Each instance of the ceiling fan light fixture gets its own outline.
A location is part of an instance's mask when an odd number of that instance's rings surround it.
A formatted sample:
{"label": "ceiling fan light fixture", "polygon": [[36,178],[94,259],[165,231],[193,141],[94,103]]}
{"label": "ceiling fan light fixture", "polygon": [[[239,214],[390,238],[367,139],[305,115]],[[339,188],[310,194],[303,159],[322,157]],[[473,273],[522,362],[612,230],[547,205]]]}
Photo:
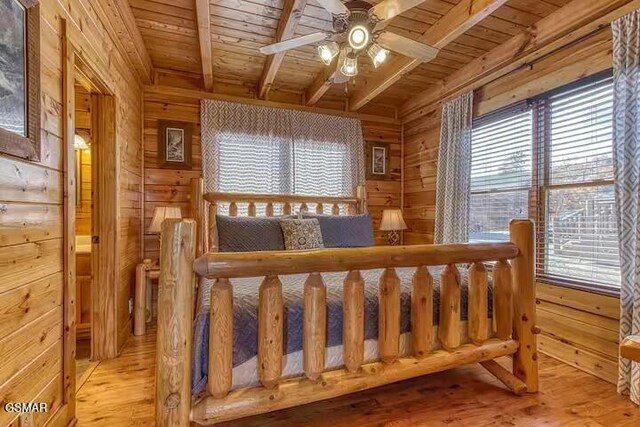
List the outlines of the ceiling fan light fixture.
{"label": "ceiling fan light fixture", "polygon": [[369,43],[370,35],[368,28],[363,25],[355,25],[349,30],[348,37],[348,42],[351,48],[355,50],[361,50]]}
{"label": "ceiling fan light fixture", "polygon": [[385,49],[374,43],[369,48],[367,52],[375,68],[379,66],[387,59],[389,51]]}
{"label": "ceiling fan light fixture", "polygon": [[330,65],[333,60],[340,50],[338,44],[335,42],[329,42],[318,46],[318,53],[321,59],[326,65]]}
{"label": "ceiling fan light fixture", "polygon": [[357,75],[358,71],[357,66],[357,56],[352,52],[345,56],[344,62],[340,70],[343,75],[350,77]]}

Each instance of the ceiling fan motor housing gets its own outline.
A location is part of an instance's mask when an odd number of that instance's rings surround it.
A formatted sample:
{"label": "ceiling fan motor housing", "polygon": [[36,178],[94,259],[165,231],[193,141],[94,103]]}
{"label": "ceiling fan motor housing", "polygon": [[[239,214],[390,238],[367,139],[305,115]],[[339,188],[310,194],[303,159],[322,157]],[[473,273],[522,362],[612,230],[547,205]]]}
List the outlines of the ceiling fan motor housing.
{"label": "ceiling fan motor housing", "polygon": [[366,28],[371,35],[375,26],[375,22],[371,18],[368,11],[374,6],[366,1],[358,0],[353,0],[344,4],[350,10],[350,15],[334,15],[333,22],[334,31],[337,33],[345,33],[357,26],[361,26]]}

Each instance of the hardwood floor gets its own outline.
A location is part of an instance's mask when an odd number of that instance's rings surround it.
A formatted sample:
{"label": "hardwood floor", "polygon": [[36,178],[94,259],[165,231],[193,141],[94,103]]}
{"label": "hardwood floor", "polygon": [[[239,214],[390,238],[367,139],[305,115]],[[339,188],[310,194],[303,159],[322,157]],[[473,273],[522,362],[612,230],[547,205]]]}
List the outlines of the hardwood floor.
{"label": "hardwood floor", "polygon": [[[521,397],[514,396],[478,365],[470,366],[394,384],[348,396],[233,422],[220,424],[226,426],[374,426],[549,426],[614,426],[619,427],[640,425],[640,410],[625,398],[616,394],[615,386],[548,357],[541,356],[540,394]],[[101,361],[78,392],[77,416],[80,426],[153,426],[153,411],[155,355],[155,330],[150,329],[145,336],[131,337],[119,359]]]}

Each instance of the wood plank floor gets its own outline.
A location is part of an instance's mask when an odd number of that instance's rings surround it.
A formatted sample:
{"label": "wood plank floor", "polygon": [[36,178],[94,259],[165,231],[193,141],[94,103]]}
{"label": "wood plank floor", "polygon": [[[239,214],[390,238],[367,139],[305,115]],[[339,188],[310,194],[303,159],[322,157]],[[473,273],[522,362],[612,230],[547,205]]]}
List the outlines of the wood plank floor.
{"label": "wood plank floor", "polygon": [[[414,426],[584,426],[640,426],[640,410],[625,398],[617,394],[613,385],[548,357],[542,356],[541,361],[540,394],[517,397],[506,391],[504,387],[477,365],[423,377],[339,398],[225,424],[225,426],[391,426],[395,427]],[[79,391],[77,413],[80,426],[153,426],[153,406],[155,355],[155,331],[150,330],[146,336],[131,337],[119,359],[100,362]]]}

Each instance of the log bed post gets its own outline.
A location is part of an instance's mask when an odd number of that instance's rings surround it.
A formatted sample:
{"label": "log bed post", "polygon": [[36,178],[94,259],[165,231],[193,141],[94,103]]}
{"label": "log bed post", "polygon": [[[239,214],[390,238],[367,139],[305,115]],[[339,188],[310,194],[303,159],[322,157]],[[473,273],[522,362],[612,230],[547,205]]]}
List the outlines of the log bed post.
{"label": "log bed post", "polygon": [[193,297],[195,286],[195,275],[193,269],[196,247],[196,223],[190,219],[183,220],[165,220],[162,226],[161,255],[161,267],[159,281],[157,327],[156,382],[155,414],[157,426],[182,426],[189,425],[189,417],[191,406],[191,375],[192,347]]}
{"label": "log bed post", "polygon": [[533,393],[538,392],[538,364],[537,343],[535,325],[536,296],[535,291],[535,246],[534,226],[532,220],[512,220],[510,224],[510,238],[519,250],[519,254],[512,260],[512,273],[514,292],[514,325],[513,336],[519,343],[519,347],[513,358],[513,373],[526,384],[528,392]]}
{"label": "log bed post", "polygon": [[192,178],[191,183],[191,187],[190,204],[192,215],[196,222],[196,234],[197,238],[196,253],[198,257],[208,250],[208,240],[205,233],[206,227],[204,203],[203,194],[204,196],[204,182],[203,178]]}

